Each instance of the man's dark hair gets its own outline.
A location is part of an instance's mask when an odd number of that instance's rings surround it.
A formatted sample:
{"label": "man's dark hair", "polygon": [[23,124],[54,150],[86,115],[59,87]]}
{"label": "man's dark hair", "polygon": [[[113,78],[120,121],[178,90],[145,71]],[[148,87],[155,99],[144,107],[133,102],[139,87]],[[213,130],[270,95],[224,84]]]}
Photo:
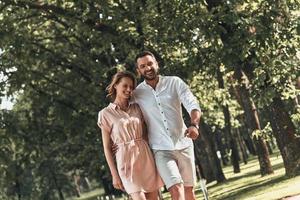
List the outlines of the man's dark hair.
{"label": "man's dark hair", "polygon": [[143,57],[147,55],[148,55],[154,58],[155,60],[156,58],[152,52],[148,51],[144,51],[140,53],[135,57],[135,64],[137,68],[137,61],[138,59]]}

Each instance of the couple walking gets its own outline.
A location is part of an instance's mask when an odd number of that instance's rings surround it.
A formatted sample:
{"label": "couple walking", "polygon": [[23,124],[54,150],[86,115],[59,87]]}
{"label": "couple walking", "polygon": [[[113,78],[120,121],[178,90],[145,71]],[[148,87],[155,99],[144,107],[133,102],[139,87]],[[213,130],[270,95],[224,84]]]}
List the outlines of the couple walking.
{"label": "couple walking", "polygon": [[[153,200],[158,198],[158,189],[165,184],[173,200],[194,200],[195,196],[193,187],[196,181],[193,145],[192,139],[196,139],[199,135],[198,128],[201,112],[197,101],[186,84],[179,77],[173,76],[162,76],[158,74],[159,66],[154,55],[150,51],[145,51],[136,56],[135,60],[137,71],[145,80],[136,87],[136,80],[133,74],[125,71],[116,73],[113,78],[107,89],[111,102],[108,106],[99,112],[98,119],[98,125],[101,129],[105,156],[110,169],[113,180],[113,186],[117,189],[125,190],[131,196],[133,200],[142,200],[149,199]],[[190,123],[188,127],[184,123],[182,116],[181,102],[190,115]],[[112,145],[117,146],[116,157],[116,165],[112,149]]]}

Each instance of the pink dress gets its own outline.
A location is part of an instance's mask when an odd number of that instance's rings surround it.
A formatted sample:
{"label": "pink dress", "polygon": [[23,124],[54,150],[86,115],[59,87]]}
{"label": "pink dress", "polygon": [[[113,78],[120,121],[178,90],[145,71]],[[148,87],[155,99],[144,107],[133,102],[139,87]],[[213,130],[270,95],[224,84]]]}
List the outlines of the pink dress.
{"label": "pink dress", "polygon": [[99,112],[98,121],[98,126],[104,131],[111,133],[111,138],[114,144],[118,145],[118,149],[116,155],[117,168],[121,179],[125,189],[128,194],[138,192],[151,192],[156,190],[163,186],[163,184],[156,168],[152,153],[146,141],[142,138],[143,134],[146,134],[146,130],[144,120],[138,104],[130,104],[127,112],[120,109],[116,104],[110,103],[108,106]]}

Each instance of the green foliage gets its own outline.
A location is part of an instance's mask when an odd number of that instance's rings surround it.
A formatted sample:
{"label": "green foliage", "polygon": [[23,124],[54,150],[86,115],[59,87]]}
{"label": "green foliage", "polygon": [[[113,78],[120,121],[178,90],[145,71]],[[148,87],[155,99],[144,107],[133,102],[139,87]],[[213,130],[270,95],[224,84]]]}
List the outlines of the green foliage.
{"label": "green foliage", "polygon": [[[64,8],[56,7],[56,5],[51,6],[20,2],[9,5],[8,1],[3,7],[1,24],[3,39],[0,44],[4,51],[1,55],[1,72],[8,77],[6,83],[7,94],[14,94],[19,98],[11,114],[13,119],[7,117],[11,115],[4,115],[3,134],[18,145],[17,152],[8,153],[6,161],[1,163],[8,173],[4,176],[6,183],[12,183],[2,188],[3,192],[12,197],[20,195],[24,198],[35,199],[53,199],[58,197],[58,189],[66,193],[73,190],[70,186],[71,181],[68,174],[75,169],[81,169],[93,176],[100,175],[97,171],[104,164],[103,159],[97,159],[101,150],[96,122],[97,112],[105,102],[100,100],[106,94],[100,89],[105,87],[106,74],[111,64],[112,59],[107,60],[101,52],[108,53],[107,49],[112,47],[108,40],[99,39],[100,34],[95,34],[90,38],[90,33],[94,31],[88,25],[88,19],[82,24],[75,16],[79,13],[86,17],[86,13],[80,13],[71,5]],[[29,184],[25,180],[33,181]],[[102,78],[100,88],[98,85]],[[96,48],[91,48],[92,43]],[[102,68],[98,67],[101,62]]]}
{"label": "green foliage", "polygon": [[271,140],[272,138],[272,131],[269,121],[264,128],[260,130],[257,130],[259,129],[253,131],[252,133],[252,137],[255,138],[262,138],[267,141]]}
{"label": "green foliage", "polygon": [[209,125],[210,124],[213,128],[224,128],[225,124],[224,123],[224,117],[222,107],[228,105],[230,110],[231,118],[231,122],[232,126],[236,128],[240,126],[240,124],[237,119],[243,112],[235,99],[230,96],[232,95],[228,92],[228,88],[224,89],[220,89],[218,86],[217,80],[212,76],[207,73],[203,72],[199,72],[193,76],[193,78],[190,84],[191,89],[199,100],[203,114],[203,116]]}

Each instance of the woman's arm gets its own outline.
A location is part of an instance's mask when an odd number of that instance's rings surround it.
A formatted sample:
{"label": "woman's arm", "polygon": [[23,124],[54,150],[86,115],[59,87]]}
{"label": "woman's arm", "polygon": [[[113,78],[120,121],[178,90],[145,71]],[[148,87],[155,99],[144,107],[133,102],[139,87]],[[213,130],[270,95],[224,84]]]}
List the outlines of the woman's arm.
{"label": "woman's arm", "polygon": [[112,150],[112,146],[110,137],[110,133],[107,131],[102,129],[102,139],[104,151],[105,157],[107,162],[110,169],[111,174],[113,179],[113,186],[117,189],[125,190],[124,189],[124,188],[121,180],[118,173],[116,165],[114,161],[114,158]]}

